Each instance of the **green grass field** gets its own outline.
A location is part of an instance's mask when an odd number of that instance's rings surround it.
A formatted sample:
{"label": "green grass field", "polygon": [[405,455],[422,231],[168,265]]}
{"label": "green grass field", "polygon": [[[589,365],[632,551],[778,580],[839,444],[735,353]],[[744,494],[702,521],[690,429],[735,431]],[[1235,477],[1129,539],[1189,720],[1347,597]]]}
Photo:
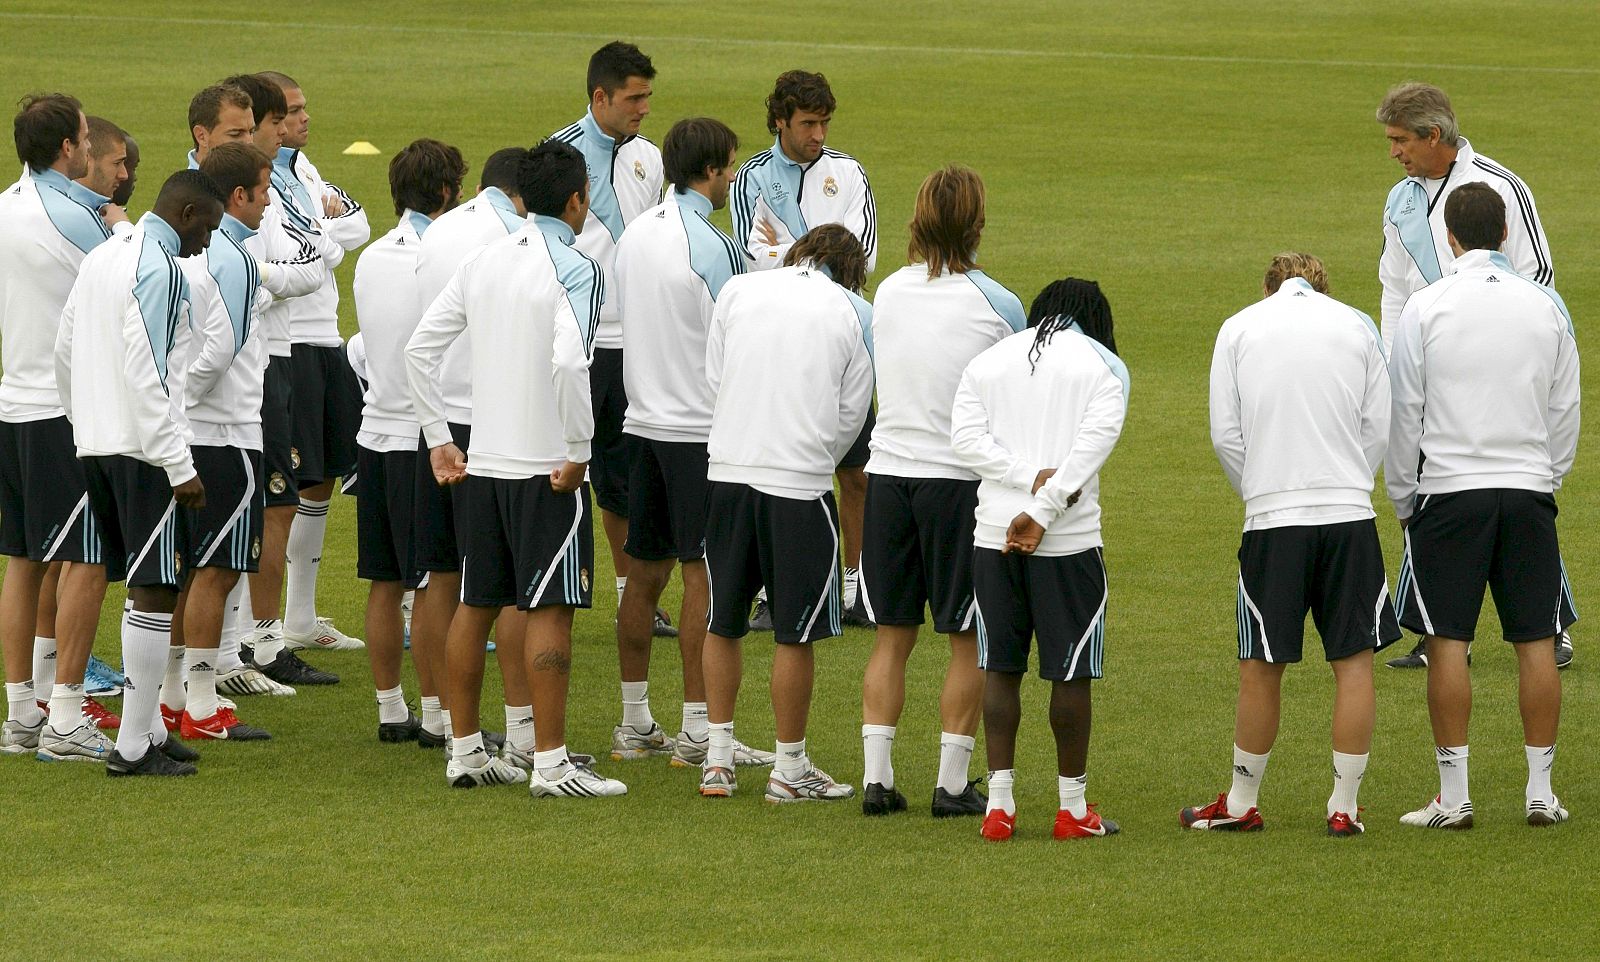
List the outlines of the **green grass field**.
{"label": "green grass field", "polygon": [[[1128,425],[1102,480],[1113,606],[1090,765],[1090,795],[1125,833],[1101,844],[1050,842],[1055,780],[1041,682],[1031,681],[1018,766],[1019,840],[1005,847],[981,844],[975,822],[935,823],[925,815],[937,759],[936,693],[946,657],[933,636],[914,662],[895,765],[914,812],[867,822],[854,804],[777,809],[761,803],[757,777],[727,804],[698,799],[691,773],[653,764],[602,766],[630,784],[625,800],[535,804],[521,790],[448,791],[438,755],[377,743],[370,677],[362,654],[319,656],[345,683],[282,700],[246,699],[240,714],[274,732],[269,744],[207,746],[200,777],[169,784],[108,782],[99,768],[4,761],[0,788],[10,810],[0,847],[0,958],[327,959],[567,957],[832,957],[1577,958],[1599,955],[1600,781],[1591,740],[1600,720],[1600,636],[1579,623],[1556,784],[1576,821],[1548,832],[1524,827],[1514,661],[1486,604],[1472,741],[1478,828],[1463,835],[1406,830],[1395,819],[1437,790],[1420,673],[1380,673],[1378,730],[1364,793],[1368,836],[1344,843],[1324,837],[1331,675],[1314,661],[1288,673],[1283,729],[1262,799],[1270,831],[1241,838],[1180,833],[1175,812],[1227,786],[1234,686],[1234,557],[1242,512],[1208,447],[1205,378],[1216,327],[1256,296],[1270,254],[1302,248],[1326,259],[1334,293],[1377,316],[1380,205],[1398,176],[1372,111],[1391,83],[1424,78],[1447,88],[1474,146],[1517,171],[1533,188],[1555,257],[1558,285],[1583,332],[1600,306],[1593,110],[1600,9],[1582,4],[1465,2],[1429,10],[1372,2],[1320,5],[1221,3],[812,3],[780,9],[675,2],[435,5],[357,0],[235,8],[153,1],[113,5],[17,0],[0,8],[0,99],[62,88],[136,135],[145,155],[134,206],[141,211],[188,147],[184,111],[194,90],[229,73],[273,67],[299,78],[311,99],[312,153],[324,173],[368,206],[376,237],[391,225],[385,159],[418,135],[458,144],[476,168],[493,148],[534,141],[582,114],[584,65],[595,46],[619,36],[638,41],[660,69],[646,134],[658,140],[675,118],[704,113],[732,124],[747,156],[769,145],[761,102],[775,74],[797,65],[827,73],[841,102],[829,143],[860,157],[872,177],[881,221],[880,277],[901,263],[915,186],[930,169],[957,160],[980,170],[990,191],[982,265],[1025,300],[1060,275],[1098,278],[1112,300],[1134,388]],[[855,629],[820,650],[810,751],[836,777],[860,783],[860,677],[871,635]],[[611,592],[597,591],[597,609],[578,618],[569,744],[600,752],[618,715]],[[1596,604],[1600,558],[1591,428],[1576,473],[1561,494],[1564,554],[1580,603]],[[354,503],[337,502],[325,554],[319,610],[359,635],[366,591],[355,578]],[[744,740],[769,744],[768,641],[753,635],[739,721]],[[653,659],[654,708],[663,721],[677,717],[678,654],[669,643]],[[1399,561],[1398,532],[1382,499],[1378,514],[1392,571]],[[115,621],[106,619],[96,653],[120,661]],[[341,157],[352,140],[373,141],[384,157]],[[492,690],[484,721],[501,727]]]}

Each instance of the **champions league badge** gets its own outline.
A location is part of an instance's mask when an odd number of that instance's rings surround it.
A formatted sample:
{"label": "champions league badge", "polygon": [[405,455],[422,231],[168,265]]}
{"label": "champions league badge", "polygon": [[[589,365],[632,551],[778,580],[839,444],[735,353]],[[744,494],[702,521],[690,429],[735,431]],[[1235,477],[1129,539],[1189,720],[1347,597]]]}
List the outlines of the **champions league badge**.
{"label": "champions league badge", "polygon": [[824,195],[831,198],[837,195],[838,191],[838,186],[834,177],[830,176],[825,179],[823,186]]}

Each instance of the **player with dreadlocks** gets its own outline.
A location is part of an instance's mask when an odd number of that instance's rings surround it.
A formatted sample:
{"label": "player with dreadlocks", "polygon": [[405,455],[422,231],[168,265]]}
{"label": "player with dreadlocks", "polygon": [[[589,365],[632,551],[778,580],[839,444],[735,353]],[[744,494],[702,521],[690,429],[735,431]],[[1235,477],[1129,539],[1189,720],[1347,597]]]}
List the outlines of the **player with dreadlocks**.
{"label": "player with dreadlocks", "polygon": [[1101,546],[1098,472],[1120,436],[1130,387],[1126,367],[1113,351],[1112,315],[1096,284],[1069,278],[1051,285],[1034,302],[1030,326],[978,355],[964,370],[952,409],[952,446],[962,462],[983,479],[978,491],[973,569],[980,665],[984,672],[984,705],[990,796],[981,831],[984,838],[1003,842],[1015,832],[1014,749],[1021,712],[1020,686],[1033,636],[1038,638],[1040,675],[1053,683],[1049,714],[1057,748],[1060,808],[1053,832],[1056,839],[1106,836],[1119,830],[1084,802],[1091,715],[1090,679],[1101,678],[1108,591]]}

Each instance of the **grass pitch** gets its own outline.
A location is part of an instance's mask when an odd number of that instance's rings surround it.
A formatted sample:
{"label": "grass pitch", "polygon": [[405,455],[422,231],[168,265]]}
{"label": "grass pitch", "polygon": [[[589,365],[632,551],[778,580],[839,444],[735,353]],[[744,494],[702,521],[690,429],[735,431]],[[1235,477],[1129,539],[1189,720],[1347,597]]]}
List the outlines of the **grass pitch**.
{"label": "grass pitch", "polygon": [[[233,72],[271,67],[295,75],[308,91],[317,164],[369,208],[376,237],[390,226],[385,157],[418,135],[458,144],[476,168],[493,148],[532,141],[581,115],[588,53],[618,35],[639,42],[660,69],[647,135],[657,139],[682,115],[716,115],[741,133],[743,158],[769,145],[761,102],[777,72],[799,65],[827,73],[841,102],[829,143],[862,159],[880,211],[879,277],[903,261],[905,226],[920,177],[948,161],[976,166],[989,186],[983,266],[1027,301],[1046,281],[1069,274],[1099,279],[1111,298],[1134,387],[1129,422],[1102,481],[1112,602],[1105,680],[1098,685],[1089,796],[1125,827],[1122,837],[1088,845],[1048,841],[1055,786],[1041,683],[1030,683],[1018,765],[1019,839],[1007,847],[980,844],[975,822],[935,823],[925,815],[935,770],[942,641],[930,635],[914,660],[895,764],[913,812],[867,822],[853,804],[775,809],[760,802],[758,777],[725,804],[695,798],[691,773],[654,764],[603,765],[630,785],[628,798],[598,804],[533,803],[519,790],[447,791],[437,755],[376,743],[370,678],[362,654],[318,657],[346,682],[285,700],[245,699],[240,713],[274,732],[269,744],[207,746],[200,777],[170,784],[108,782],[99,769],[5,760],[0,785],[11,806],[0,881],[1,957],[188,958],[821,957],[1517,957],[1579,958],[1600,952],[1597,922],[1596,635],[1580,622],[1556,783],[1576,821],[1546,832],[1524,827],[1514,668],[1488,606],[1475,662],[1474,790],[1480,827],[1463,835],[1407,830],[1395,820],[1436,790],[1420,673],[1380,672],[1378,730],[1363,799],[1370,834],[1352,842],[1324,838],[1330,674],[1314,661],[1288,673],[1283,728],[1262,799],[1270,831],[1251,837],[1185,836],[1174,813],[1226,787],[1234,685],[1233,588],[1241,511],[1208,448],[1205,378],[1217,325],[1255,297],[1270,254],[1302,248],[1325,258],[1334,294],[1376,315],[1380,204],[1399,175],[1371,113],[1391,83],[1426,78],[1448,89],[1473,145],[1518,172],[1533,188],[1582,342],[1600,298],[1593,260],[1594,46],[1600,12],[1580,4],[1462,2],[1431,11],[1373,2],[1291,8],[1273,4],[813,3],[780,9],[678,3],[434,6],[360,1],[231,9],[159,1],[110,6],[20,1],[0,9],[0,95],[63,88],[134,133],[143,147],[139,211],[188,149],[184,108],[196,88]],[[871,636],[857,629],[821,647],[810,747],[821,766],[859,785],[859,683]],[[600,752],[617,717],[611,592],[597,591],[597,610],[579,617],[569,744]],[[1564,555],[1581,604],[1594,593],[1597,548],[1591,429],[1561,502]],[[354,505],[341,498],[332,513],[319,609],[359,635],[366,590],[354,577]],[[754,744],[772,739],[765,680],[770,642],[749,643],[739,734]],[[677,650],[665,644],[653,659],[654,709],[667,725],[677,712]],[[1391,569],[1399,563],[1398,533],[1381,498],[1378,511]],[[107,618],[96,652],[117,662],[116,624]],[[378,144],[381,158],[341,156],[353,140]],[[491,690],[484,721],[500,727]]]}

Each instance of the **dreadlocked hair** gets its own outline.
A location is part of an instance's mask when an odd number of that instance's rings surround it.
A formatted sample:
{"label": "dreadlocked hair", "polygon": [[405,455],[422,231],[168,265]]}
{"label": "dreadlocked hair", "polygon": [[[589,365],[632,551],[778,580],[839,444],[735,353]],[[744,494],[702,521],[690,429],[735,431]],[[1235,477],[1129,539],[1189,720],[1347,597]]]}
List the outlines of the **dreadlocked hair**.
{"label": "dreadlocked hair", "polygon": [[1077,326],[1083,334],[1097,341],[1113,353],[1117,354],[1111,308],[1097,282],[1070,277],[1049,283],[1036,297],[1029,310],[1028,326],[1035,329],[1035,339],[1029,352],[1030,372],[1034,369],[1044,347],[1058,331]]}

